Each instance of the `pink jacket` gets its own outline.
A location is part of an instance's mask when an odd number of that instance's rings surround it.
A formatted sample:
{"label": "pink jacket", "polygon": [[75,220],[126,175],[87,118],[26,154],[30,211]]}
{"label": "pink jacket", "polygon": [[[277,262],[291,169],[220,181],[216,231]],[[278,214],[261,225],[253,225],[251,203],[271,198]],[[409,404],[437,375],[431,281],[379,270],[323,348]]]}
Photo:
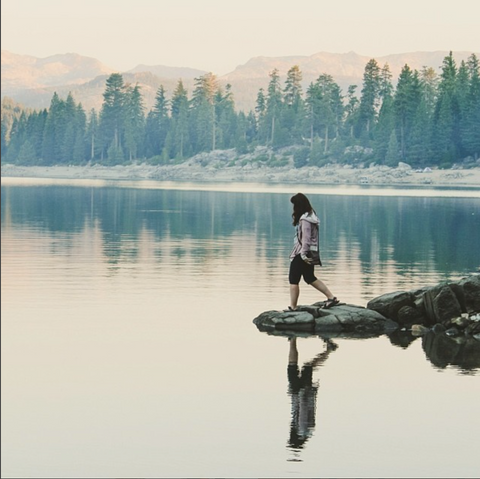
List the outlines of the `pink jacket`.
{"label": "pink jacket", "polygon": [[293,249],[290,255],[291,261],[297,254],[306,254],[313,247],[312,249],[317,249],[318,245],[318,233],[319,219],[313,211],[311,214],[306,213],[301,216],[299,223],[296,227],[296,232]]}

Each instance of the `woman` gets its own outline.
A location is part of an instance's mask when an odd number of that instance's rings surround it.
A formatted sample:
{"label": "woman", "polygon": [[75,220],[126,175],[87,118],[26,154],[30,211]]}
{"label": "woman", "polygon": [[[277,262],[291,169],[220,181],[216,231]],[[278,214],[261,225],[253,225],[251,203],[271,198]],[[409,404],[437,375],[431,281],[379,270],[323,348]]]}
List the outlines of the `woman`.
{"label": "woman", "polygon": [[323,307],[328,308],[337,305],[339,301],[322,281],[316,278],[314,274],[314,266],[308,256],[311,246],[317,247],[318,243],[318,230],[319,220],[307,197],[301,193],[297,193],[290,200],[293,205],[293,224],[296,228],[296,233],[294,247],[290,255],[291,264],[289,273],[290,293],[290,305],[287,311],[294,311],[297,309],[299,294],[300,294],[299,283],[302,276],[306,283],[312,286],[327,297]]}

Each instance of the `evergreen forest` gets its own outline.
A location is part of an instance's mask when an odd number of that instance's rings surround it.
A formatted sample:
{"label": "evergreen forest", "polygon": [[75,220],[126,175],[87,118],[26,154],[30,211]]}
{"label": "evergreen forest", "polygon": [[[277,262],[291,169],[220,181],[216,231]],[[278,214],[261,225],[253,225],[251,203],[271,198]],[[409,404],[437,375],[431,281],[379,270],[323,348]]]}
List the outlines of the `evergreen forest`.
{"label": "evergreen forest", "polygon": [[[101,110],[86,112],[71,94],[63,100],[54,92],[49,108],[40,111],[23,108],[8,98],[2,100],[1,133],[1,156],[3,162],[21,165],[80,165],[91,164],[116,165],[139,161],[159,165],[179,163],[199,153],[217,150],[235,149],[240,156],[252,152],[256,146],[267,146],[273,151],[293,146],[295,167],[325,165],[329,163],[361,165],[366,162],[392,166],[404,161],[414,167],[434,166],[448,168],[455,164],[477,165],[480,154],[480,60],[473,54],[458,66],[451,52],[445,57],[438,74],[432,67],[414,70],[404,65],[395,86],[388,63],[380,66],[374,58],[365,65],[362,85],[351,85],[345,93],[329,74],[322,74],[303,91],[301,71],[297,65],[291,67],[283,84],[276,69],[270,73],[268,86],[257,93],[255,109],[249,112],[237,111],[230,85],[221,88],[216,77],[211,72],[195,79],[193,91],[189,94],[180,79],[170,96],[161,85],[157,90],[154,107],[147,112],[139,85],[126,84],[121,74],[114,73],[106,81]],[[280,166],[284,164],[273,155],[268,161],[269,166]]]}

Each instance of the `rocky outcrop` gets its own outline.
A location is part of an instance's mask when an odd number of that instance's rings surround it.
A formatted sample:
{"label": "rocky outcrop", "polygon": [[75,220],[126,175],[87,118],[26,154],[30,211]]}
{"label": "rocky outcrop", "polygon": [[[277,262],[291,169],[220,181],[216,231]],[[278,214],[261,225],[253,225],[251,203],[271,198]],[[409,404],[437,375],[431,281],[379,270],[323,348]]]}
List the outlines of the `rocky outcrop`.
{"label": "rocky outcrop", "polygon": [[372,300],[367,304],[367,308],[374,310],[406,327],[416,324],[431,327],[437,324],[444,324],[463,315],[471,315],[480,310],[480,274],[473,274],[454,282],[445,281],[433,286],[409,291],[401,291],[385,294]]}
{"label": "rocky outcrop", "polygon": [[299,331],[307,331],[319,333],[328,332],[375,333],[383,333],[395,330],[398,324],[373,310],[349,304],[340,304],[328,309],[323,309],[323,301],[309,306],[301,306],[295,311],[268,311],[261,314],[252,321],[262,331],[280,330]]}
{"label": "rocky outcrop", "polygon": [[301,306],[295,311],[266,311],[252,321],[262,331],[268,332],[281,331],[316,333],[373,334],[391,333],[397,329],[410,332],[417,337],[432,331],[437,334],[446,334],[452,337],[464,335],[480,340],[480,317],[477,313],[480,309],[480,274],[473,274],[455,282],[442,282],[436,285],[408,291],[399,291],[382,295],[370,301],[365,308],[354,305],[342,303],[329,309],[323,309],[324,302]]}

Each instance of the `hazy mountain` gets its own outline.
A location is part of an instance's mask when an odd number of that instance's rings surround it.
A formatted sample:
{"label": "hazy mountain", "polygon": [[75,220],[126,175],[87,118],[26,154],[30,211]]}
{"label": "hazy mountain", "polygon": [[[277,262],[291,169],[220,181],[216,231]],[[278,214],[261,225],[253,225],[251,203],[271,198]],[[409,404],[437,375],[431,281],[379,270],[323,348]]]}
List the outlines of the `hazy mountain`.
{"label": "hazy mountain", "polygon": [[[8,96],[28,107],[37,108],[48,107],[54,91],[64,98],[71,92],[77,102],[81,102],[86,110],[93,108],[99,109],[102,103],[106,77],[115,71],[95,59],[73,54],[55,55],[43,59],[2,51],[2,96]],[[231,84],[237,108],[246,111],[253,109],[259,88],[266,88],[269,81],[269,74],[274,68],[278,68],[282,83],[291,66],[298,65],[302,71],[304,89],[321,74],[326,73],[331,74],[345,93],[349,85],[357,84],[360,92],[365,65],[372,57],[359,55],[353,52],[342,54],[320,52],[310,56],[266,57],[255,57],[228,74],[218,77],[221,85]],[[162,84],[167,91],[167,97],[171,95],[180,77],[191,95],[193,87],[193,79],[207,72],[200,70],[157,65],[151,66],[139,65],[123,74],[125,82],[140,85],[147,109],[152,107],[157,89]],[[420,69],[424,66],[432,67],[439,72],[447,51],[416,52],[375,57],[380,65],[389,64],[395,82],[402,67],[407,64],[413,69]],[[457,64],[469,57],[472,52],[453,52]]]}
{"label": "hazy mountain", "polygon": [[[262,87],[266,90],[269,80],[269,73],[276,68],[279,72],[281,82],[285,80],[288,71],[293,65],[298,65],[302,73],[304,89],[321,74],[326,73],[332,75],[345,94],[349,85],[358,85],[357,93],[361,91],[364,69],[368,61],[374,57],[382,68],[388,62],[395,83],[402,69],[406,63],[413,69],[421,70],[425,66],[434,68],[438,73],[441,69],[443,59],[450,53],[446,51],[437,51],[433,52],[416,52],[390,55],[378,57],[363,56],[353,52],[338,54],[321,52],[308,56],[266,57],[254,57],[244,64],[239,66],[232,72],[220,77],[221,83],[230,83],[238,106],[242,105],[251,109],[255,103],[258,90]],[[469,57],[472,52],[454,52],[454,57],[458,65]],[[480,57],[480,53],[475,54]]]}
{"label": "hazy mountain", "polygon": [[199,77],[207,73],[207,71],[200,70],[189,68],[176,67],[172,67],[161,65],[154,65],[152,66],[148,65],[140,64],[125,73],[139,73],[148,72],[159,77],[164,78],[170,78],[178,80],[180,77],[182,80],[193,79]]}
{"label": "hazy mountain", "polygon": [[86,57],[74,53],[60,54],[42,58],[26,55],[19,55],[3,50],[1,50],[1,68],[2,94],[11,96],[12,92],[17,92],[23,90],[70,84],[82,84],[100,75],[107,75],[115,71],[94,58]]}

